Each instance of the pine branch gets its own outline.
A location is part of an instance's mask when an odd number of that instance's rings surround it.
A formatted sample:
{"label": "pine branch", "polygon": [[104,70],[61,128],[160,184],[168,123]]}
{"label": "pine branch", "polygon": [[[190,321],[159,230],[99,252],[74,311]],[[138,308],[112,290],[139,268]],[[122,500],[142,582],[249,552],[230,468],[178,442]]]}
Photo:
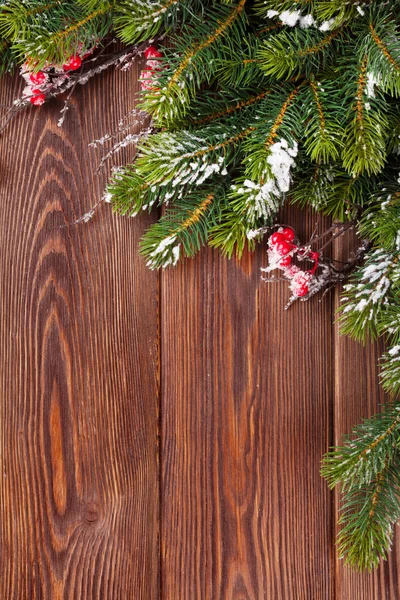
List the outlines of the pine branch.
{"label": "pine branch", "polygon": [[[0,31],[12,33],[12,45],[13,51],[18,60],[22,62],[28,57],[35,65],[36,70],[42,69],[47,63],[61,65],[78,52],[83,54],[92,49],[109,33],[112,22],[112,2],[100,2],[94,11],[86,12],[81,2],[63,2],[49,3],[39,7],[38,11],[34,12],[30,5],[41,4],[36,0],[29,0],[29,4],[25,6],[22,2],[14,0],[8,12],[4,11],[0,12]],[[20,8],[19,13],[13,6]],[[15,19],[16,13],[20,18]]]}
{"label": "pine branch", "polygon": [[176,201],[171,207],[167,208],[165,215],[155,224],[151,226],[142,239],[141,244],[141,253],[147,260],[147,264],[152,270],[160,267],[175,266],[182,254],[187,257],[191,257],[207,242],[210,228],[219,217],[221,192],[218,188],[220,184],[217,181],[215,186],[209,188],[205,196],[197,191],[192,191],[184,199]]}
{"label": "pine branch", "polygon": [[340,486],[344,499],[340,523],[342,527],[338,539],[340,553],[350,565],[359,569],[370,569],[377,566],[381,557],[385,556],[390,546],[393,533],[393,525],[400,516],[399,487],[399,478],[400,468],[398,446],[398,440],[400,432],[400,403],[387,405],[384,412],[364,422],[353,430],[353,435],[345,440],[343,445],[325,456],[322,472],[330,487]]}
{"label": "pine branch", "polygon": [[365,342],[368,334],[374,340],[379,334],[379,322],[388,305],[395,301],[396,295],[395,291],[400,281],[400,272],[398,256],[398,252],[389,253],[382,249],[375,249],[366,258],[365,265],[356,272],[351,283],[345,286],[346,297],[342,298],[343,303],[341,319],[341,332],[354,338]]}
{"label": "pine branch", "polygon": [[325,108],[335,97],[335,91],[332,85],[328,82],[322,83],[311,77],[309,84],[309,88],[311,92],[311,101],[307,100],[311,105],[309,112],[309,119],[304,133],[305,141],[304,145],[306,152],[310,155],[311,159],[317,163],[326,163],[339,160],[340,150],[343,144],[342,139],[343,133],[339,119],[341,111],[337,110],[336,118],[331,120],[329,112]]}
{"label": "pine branch", "polygon": [[393,537],[393,527],[400,516],[399,485],[400,462],[398,452],[395,455],[391,461],[387,460],[375,479],[361,487],[354,487],[345,494],[345,500],[339,524],[343,526],[338,536],[339,556],[345,559],[346,563],[359,570],[370,570],[378,566],[381,559],[385,558],[391,546]]}
{"label": "pine branch", "polygon": [[244,250],[247,246],[252,251],[255,246],[255,240],[251,235],[252,229],[247,220],[245,214],[233,210],[228,207],[221,214],[220,222],[211,228],[209,244],[212,247],[218,248],[224,256],[231,258],[234,252],[238,258],[241,258]]}
{"label": "pine branch", "polygon": [[245,143],[244,148],[246,155],[244,162],[246,166],[246,174],[252,181],[259,182],[266,178],[270,172],[268,161],[272,145],[277,141],[279,134],[288,141],[292,140],[299,132],[300,120],[296,118],[299,115],[294,112],[295,102],[301,88],[305,83],[303,80],[299,85],[287,87],[281,86],[280,90],[274,89],[274,93],[270,98],[266,98],[264,105],[259,114],[260,122],[254,129],[254,133]]}
{"label": "pine branch", "polygon": [[[211,23],[215,22],[215,27],[210,34],[210,24],[197,26],[195,38],[200,34],[200,39],[196,42],[191,31],[181,33],[179,39],[175,39],[175,44],[178,50],[178,59],[174,52],[168,55],[163,65],[168,65],[160,77],[157,85],[145,94],[143,108],[148,111],[159,125],[172,123],[177,119],[181,119],[187,111],[191,99],[195,96],[197,87],[204,81],[210,81],[210,48],[215,48],[233,26],[240,28],[244,23],[244,8],[246,0],[239,0],[238,3],[229,8],[221,7],[208,15]],[[179,48],[183,50],[179,54]]]}
{"label": "pine branch", "polygon": [[[307,77],[316,70],[316,65],[323,70],[328,56],[336,49],[331,45],[343,32],[339,29],[324,35],[317,31],[304,30],[296,28],[294,32],[288,31],[283,31],[272,37],[263,43],[257,53],[257,61],[264,74],[279,79],[286,79],[303,74]],[[317,54],[319,61],[315,63]]]}
{"label": "pine branch", "polygon": [[371,39],[368,48],[370,59],[371,68],[376,78],[384,91],[396,96],[400,96],[400,42],[397,31],[395,16],[392,11],[379,12],[376,16],[374,20],[369,23],[369,32]]}
{"label": "pine branch", "polygon": [[369,208],[365,211],[359,225],[359,231],[361,236],[368,238],[378,247],[386,249],[388,251],[394,251],[399,242],[400,220],[400,190],[397,181],[383,184],[379,190],[371,196]]}
{"label": "pine branch", "polygon": [[371,85],[368,80],[372,77],[368,73],[369,57],[365,54],[359,65],[355,98],[355,102],[352,108],[353,115],[346,128],[342,155],[343,165],[348,172],[355,175],[365,172],[369,174],[378,173],[383,169],[386,157],[386,150],[385,137],[388,126],[383,107],[379,97],[375,98],[373,89],[369,89]]}
{"label": "pine branch", "polygon": [[117,3],[114,15],[114,21],[116,32],[123,42],[129,44],[154,38],[161,30],[168,32],[187,22],[190,22],[193,17],[196,21],[200,22],[205,3],[195,0],[159,0],[143,2],[137,2],[137,0],[127,0]]}
{"label": "pine branch", "polygon": [[265,89],[254,95],[247,95],[242,99],[238,99],[236,94],[236,98],[228,98],[229,104],[227,101],[227,95],[225,92],[221,97],[221,104],[218,106],[218,99],[213,97],[212,106],[214,110],[211,114],[209,111],[209,104],[207,101],[204,105],[201,101],[193,104],[193,118],[189,113],[188,118],[193,126],[202,126],[218,120],[229,118],[235,113],[238,113],[247,109],[258,103],[271,93],[271,90]]}
{"label": "pine branch", "polygon": [[[10,40],[15,40],[22,36],[29,26],[36,21],[40,15],[48,14],[51,10],[60,6],[60,0],[55,0],[47,2],[43,2],[40,0],[30,0],[29,4],[21,2],[21,0],[9,0],[7,3],[0,6],[0,35]],[[67,1],[65,4],[68,5]]]}
{"label": "pine branch", "polygon": [[0,75],[8,71],[11,71],[15,64],[8,41],[4,39],[0,39]]}

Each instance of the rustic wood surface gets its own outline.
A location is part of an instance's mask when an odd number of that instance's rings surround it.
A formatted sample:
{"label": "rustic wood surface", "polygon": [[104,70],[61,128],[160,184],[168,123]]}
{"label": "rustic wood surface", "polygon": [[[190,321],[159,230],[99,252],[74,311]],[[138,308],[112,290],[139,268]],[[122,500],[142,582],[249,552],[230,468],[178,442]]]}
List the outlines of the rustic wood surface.
{"label": "rustic wood surface", "polygon": [[[283,310],[288,297],[286,285],[261,282],[260,267],[266,264],[266,253],[261,249],[253,256],[247,255],[238,263],[219,258],[216,252],[205,252],[197,259],[164,274],[162,281],[161,323],[162,359],[162,590],[166,599],[183,598],[238,600],[330,598],[332,589],[331,556],[331,498],[319,474],[321,456],[328,449],[332,417],[331,301],[298,304],[288,311]],[[299,218],[291,220],[301,234],[306,232]]]}
{"label": "rustic wood surface", "polygon": [[[400,560],[400,542],[397,537],[391,559],[372,575],[353,574],[337,560],[334,545],[338,500],[319,475],[321,455],[359,420],[375,411],[383,398],[379,390],[376,364],[380,350],[376,345],[363,348],[339,336],[334,320],[338,292],[283,310],[289,293],[284,284],[262,282],[259,269],[266,263],[265,247],[239,261],[228,261],[209,249],[172,270],[160,274],[148,271],[137,253],[138,239],[153,218],[144,215],[136,219],[119,218],[103,207],[87,224],[72,225],[102,194],[105,178],[93,176],[100,155],[87,147],[88,142],[105,134],[133,105],[139,66],[126,73],[110,73],[76,91],[63,129],[57,127],[61,102],[28,111],[16,118],[0,139],[0,353],[0,442],[1,462],[0,507],[0,599],[9,600],[394,600],[400,597],[400,585],[396,570]],[[318,217],[289,209],[283,217],[306,240]],[[10,103],[21,88],[20,79],[4,77],[0,84],[0,104]],[[334,249],[337,256],[344,252],[344,241]]]}
{"label": "rustic wood surface", "polygon": [[[147,270],[137,253],[138,239],[149,219],[118,219],[103,209],[93,221],[82,225],[69,225],[90,208],[103,192],[103,183],[92,175],[99,157],[87,147],[88,142],[108,131],[117,118],[131,107],[137,76],[137,68],[127,77],[109,75],[77,91],[63,129],[56,126],[62,102],[36,110],[32,108],[14,120],[0,141],[0,288],[1,490],[0,598],[6,600],[134,598],[144,600],[157,597],[159,556],[158,449],[158,275]],[[22,86],[19,79],[3,78],[1,85],[0,103],[11,103]]]}

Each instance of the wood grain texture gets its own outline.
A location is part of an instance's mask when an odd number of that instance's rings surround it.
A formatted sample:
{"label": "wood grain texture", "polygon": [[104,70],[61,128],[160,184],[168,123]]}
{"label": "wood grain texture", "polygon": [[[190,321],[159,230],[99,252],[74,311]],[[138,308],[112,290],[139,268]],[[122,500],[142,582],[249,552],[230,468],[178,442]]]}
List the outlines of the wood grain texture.
{"label": "wood grain texture", "polygon": [[[319,474],[320,460],[330,443],[332,402],[331,299],[296,305],[284,312],[288,291],[286,284],[266,284],[260,280],[260,267],[267,263],[265,248],[252,255],[246,255],[240,263],[223,259],[215,252],[205,251],[201,257],[164,274],[162,281],[162,352],[162,485],[162,597],[166,600],[330,600],[333,596],[331,497]],[[306,234],[304,218],[292,209],[285,219],[295,226],[302,237]],[[316,217],[306,220],[308,236]]]}
{"label": "wood grain texture", "polygon": [[[383,352],[383,344],[379,342],[362,345],[340,334],[337,322],[334,328],[335,367],[335,400],[334,433],[335,444],[341,444],[343,434],[350,433],[353,426],[362,420],[377,413],[387,399],[379,384],[379,376],[378,361]],[[336,600],[398,600],[400,596],[400,582],[398,570],[400,562],[400,537],[397,533],[388,561],[381,561],[381,566],[370,574],[361,574],[344,566],[342,561],[337,561],[336,570]],[[357,246],[356,236],[352,233],[335,242],[335,258],[345,261],[349,255]],[[337,289],[335,295],[335,306],[339,307],[340,289]],[[336,494],[336,515],[340,506],[340,498]]]}
{"label": "wood grain texture", "polygon": [[[0,340],[1,556],[0,597],[5,600],[132,599],[152,600],[159,597],[158,568],[158,275],[147,271],[137,252],[138,238],[150,219],[144,216],[137,220],[117,218],[105,207],[87,225],[69,225],[87,211],[101,196],[104,182],[93,177],[98,158],[86,145],[109,130],[133,105],[138,73],[136,66],[129,74],[112,73],[76,91],[63,129],[56,127],[62,102],[27,111],[13,122],[0,141]],[[0,103],[10,103],[21,89],[21,80],[4,77],[0,86]]]}

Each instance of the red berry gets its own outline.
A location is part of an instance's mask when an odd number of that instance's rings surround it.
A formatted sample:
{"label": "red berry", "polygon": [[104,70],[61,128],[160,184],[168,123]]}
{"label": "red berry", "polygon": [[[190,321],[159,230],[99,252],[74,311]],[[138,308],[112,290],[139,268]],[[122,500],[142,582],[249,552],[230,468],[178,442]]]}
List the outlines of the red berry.
{"label": "red berry", "polygon": [[277,232],[273,234],[272,234],[270,238],[270,241],[271,245],[275,245],[279,243],[284,241],[284,238],[282,234]]}
{"label": "red berry", "polygon": [[29,98],[30,103],[34,105],[35,106],[40,106],[45,102],[46,98],[46,96],[42,93],[40,93],[38,94]]}
{"label": "red berry", "polygon": [[281,256],[284,255],[288,254],[292,248],[292,245],[287,242],[285,240],[278,242],[276,245],[276,249],[277,251]]}
{"label": "red berry", "polygon": [[153,45],[151,45],[145,50],[144,55],[146,59],[156,58],[160,58],[164,55]]}
{"label": "red berry", "polygon": [[291,242],[294,240],[295,236],[294,230],[288,226],[281,231],[281,235],[283,236],[286,241]]}
{"label": "red berry", "polygon": [[153,88],[153,79],[154,73],[151,69],[147,69],[142,71],[140,77],[141,89],[144,90],[149,90]]}
{"label": "red berry", "polygon": [[310,278],[307,272],[306,272],[299,270],[294,277],[294,283],[299,287],[306,286]]}
{"label": "red berry", "polygon": [[78,56],[74,56],[70,58],[69,62],[65,63],[63,66],[64,71],[72,71],[76,70],[80,68],[82,64],[82,59]]}
{"label": "red berry", "polygon": [[146,61],[146,68],[155,70],[159,71],[162,70],[161,63],[159,60],[153,60],[155,59]]}
{"label": "red berry", "polygon": [[302,286],[296,290],[295,294],[299,297],[301,297],[305,296],[308,292],[309,290],[307,285],[304,285]]}
{"label": "red berry", "polygon": [[316,271],[318,267],[319,263],[319,253],[317,252],[310,252],[310,256],[309,254],[310,259],[314,261],[314,266],[309,271],[309,273],[313,275]]}
{"label": "red berry", "polygon": [[289,255],[287,255],[279,261],[279,266],[284,267],[286,267],[290,265],[292,260],[292,257]]}
{"label": "red berry", "polygon": [[301,269],[297,266],[292,264],[285,270],[285,276],[289,278],[294,278],[296,275],[300,270]]}
{"label": "red berry", "polygon": [[30,76],[30,80],[32,84],[37,85],[41,85],[45,83],[47,79],[47,78],[46,74],[42,71],[38,71],[37,73],[31,73]]}

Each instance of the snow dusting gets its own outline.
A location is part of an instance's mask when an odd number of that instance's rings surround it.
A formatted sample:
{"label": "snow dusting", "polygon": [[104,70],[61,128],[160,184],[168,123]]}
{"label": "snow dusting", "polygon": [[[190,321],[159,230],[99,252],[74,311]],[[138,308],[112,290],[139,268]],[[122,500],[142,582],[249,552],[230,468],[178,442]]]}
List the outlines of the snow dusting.
{"label": "snow dusting", "polygon": [[246,178],[241,186],[232,186],[231,188],[234,193],[245,197],[248,210],[249,218],[263,218],[268,219],[276,213],[280,206],[284,193],[289,192],[291,181],[291,170],[295,163],[295,158],[299,149],[295,141],[291,147],[284,138],[273,144],[266,159],[267,164],[269,168],[263,181],[261,182],[256,182]]}
{"label": "snow dusting", "polygon": [[375,86],[379,85],[381,80],[381,76],[379,75],[375,76],[372,72],[368,72],[367,75],[367,82],[365,90],[365,93],[368,98],[375,98]]}

